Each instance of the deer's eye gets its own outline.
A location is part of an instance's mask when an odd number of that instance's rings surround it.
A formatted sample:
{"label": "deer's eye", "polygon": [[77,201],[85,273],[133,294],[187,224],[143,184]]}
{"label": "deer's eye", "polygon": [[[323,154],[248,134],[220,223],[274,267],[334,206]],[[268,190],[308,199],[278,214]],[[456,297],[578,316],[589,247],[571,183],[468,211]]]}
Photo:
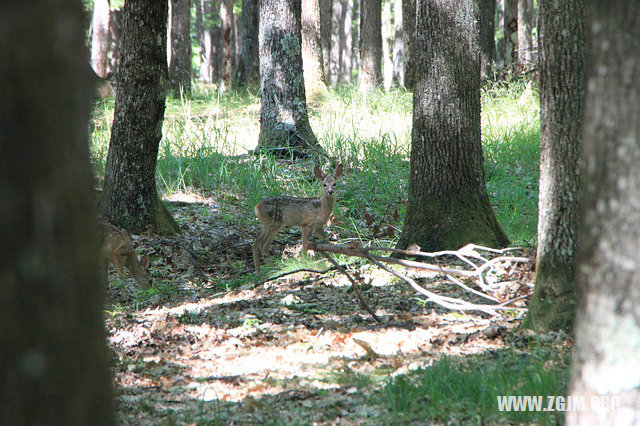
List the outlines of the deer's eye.
{"label": "deer's eye", "polygon": [[327,185],[326,183],[323,184],[325,188]]}

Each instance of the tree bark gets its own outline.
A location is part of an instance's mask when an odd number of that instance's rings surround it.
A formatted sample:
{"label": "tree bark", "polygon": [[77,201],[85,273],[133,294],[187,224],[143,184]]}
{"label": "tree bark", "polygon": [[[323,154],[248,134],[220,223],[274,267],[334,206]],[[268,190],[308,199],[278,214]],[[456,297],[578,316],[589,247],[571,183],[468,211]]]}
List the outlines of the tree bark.
{"label": "tree bark", "polygon": [[506,46],[506,42],[504,30],[505,16],[505,0],[497,0],[496,5],[497,22],[497,26],[496,30],[498,35],[496,38],[496,49],[495,53],[496,67],[498,69],[504,68],[505,64]]}
{"label": "tree bark", "polygon": [[232,37],[233,33],[233,25],[234,21],[233,16],[233,0],[222,0],[220,7],[220,22],[221,20],[220,31],[221,61],[220,78],[220,88],[222,92],[227,92],[231,89],[232,77],[232,45],[233,41]]}
{"label": "tree bark", "polygon": [[352,0],[345,0],[341,2],[340,29],[340,62],[341,78],[340,80],[342,84],[349,84],[351,81],[351,69],[352,59],[351,55],[352,37]]}
{"label": "tree bark", "polygon": [[260,132],[257,151],[275,149],[279,151],[292,149],[305,152],[321,150],[309,123],[305,95],[301,47],[301,2],[294,0],[260,0],[259,46],[261,93],[261,107]]}
{"label": "tree bark", "polygon": [[579,176],[578,166],[581,156],[584,91],[584,50],[585,46],[584,9],[582,0],[566,0],[562,2],[542,2],[540,10],[540,38],[541,52],[539,64],[540,76],[541,128],[541,151],[539,197],[538,240],[535,292],[530,304],[525,326],[544,330],[572,330],[576,304],[575,279],[578,218]]}
{"label": "tree bark", "polygon": [[518,62],[523,70],[530,68],[532,64],[533,53],[532,51],[533,47],[532,36],[533,0],[518,0]]}
{"label": "tree bark", "polygon": [[505,66],[510,66],[517,62],[518,34],[518,22],[517,18],[518,0],[504,0],[504,23],[505,45]]}
{"label": "tree bark", "polygon": [[340,48],[340,26],[341,4],[339,0],[336,0],[332,2],[331,29],[332,27],[331,38],[330,61],[329,71],[330,69],[330,81],[332,86],[335,87],[340,83],[341,77],[341,69],[340,71],[341,60],[340,56],[342,52]]}
{"label": "tree bark", "polygon": [[162,135],[162,125],[165,108],[165,97],[167,81],[166,45],[167,3],[141,0],[129,0],[125,3],[122,48],[122,58],[112,131],[106,167],[105,180],[101,203],[103,213],[112,223],[129,231],[138,232],[151,225],[160,234],[170,234],[178,232],[179,228],[159,198],[156,188],[155,174],[158,150]]}
{"label": "tree bark", "polygon": [[[359,39],[359,17],[360,15],[359,0],[353,0],[351,27],[351,71],[352,75],[359,76],[360,70]],[[352,81],[355,79],[352,77]]]}
{"label": "tree bark", "polygon": [[237,87],[242,87],[252,82],[257,81],[258,45],[258,33],[256,30],[259,24],[258,5],[256,0],[243,0],[242,5],[242,13],[240,17],[240,25],[239,32],[241,33],[239,46],[238,61],[236,68],[234,86]]}
{"label": "tree bark", "polygon": [[587,2],[587,75],[585,107],[582,179],[581,218],[579,230],[577,278],[580,295],[577,317],[570,394],[583,396],[588,404],[592,396],[617,397],[616,409],[590,406],[591,410],[567,412],[567,425],[602,424],[632,425],[640,423],[640,358],[640,258],[638,248],[640,237],[640,125],[640,29],[640,11],[635,1],[625,0],[614,2],[592,0]]}
{"label": "tree bark", "polygon": [[2,284],[0,295],[0,403],[1,423],[9,425],[75,424],[114,424],[109,364],[102,310],[104,289],[99,285],[98,243],[87,135],[93,93],[84,15],[80,2],[69,0],[52,1],[35,0],[31,1],[7,1],[0,4],[0,53],[4,59],[0,64],[3,86],[0,101],[0,172],[0,280]]}
{"label": "tree bark", "polygon": [[360,54],[361,58],[360,81],[360,90],[364,91],[368,91],[382,84],[382,65],[381,0],[361,0],[361,7],[360,38]]}
{"label": "tree bark", "polygon": [[191,59],[192,53],[190,33],[190,18],[191,14],[190,5],[190,0],[170,0],[170,48],[168,57],[169,65],[169,75],[171,86],[175,96],[180,96],[181,90],[188,95],[191,90]]}
{"label": "tree bark", "polygon": [[221,60],[222,56],[220,50],[221,41],[220,20],[219,11],[220,13],[220,0],[196,0],[200,2],[203,24],[203,37],[200,43],[200,66],[199,77],[201,81],[208,83],[218,82],[220,78],[220,74]]}
{"label": "tree bark", "polygon": [[504,247],[509,241],[496,220],[488,198],[483,167],[480,119],[480,64],[477,25],[477,10],[473,0],[418,0],[416,24],[416,69],[420,70],[414,94],[414,103],[409,192],[407,214],[398,247],[403,248],[415,243],[427,251],[458,248],[468,243],[474,243],[492,247]]}
{"label": "tree bark", "polygon": [[389,90],[392,84],[393,76],[393,65],[392,54],[394,37],[395,35],[393,18],[391,10],[391,2],[386,0],[383,4],[383,9],[381,13],[382,30],[382,46],[383,78],[383,86],[385,90]]}
{"label": "tree bark", "polygon": [[403,46],[404,50],[403,54],[404,64],[404,86],[409,89],[413,89],[415,85],[415,55],[414,51],[415,45],[415,26],[416,0],[402,0],[403,41]]}
{"label": "tree bark", "polygon": [[109,0],[94,0],[91,24],[91,64],[93,69],[98,76],[106,79],[108,70],[109,31],[110,8],[110,4]]}
{"label": "tree bark", "polygon": [[487,79],[493,77],[493,72],[495,44],[495,25],[496,3],[494,0],[485,0],[483,1],[479,1],[480,17],[480,44],[481,66],[481,79]]}
{"label": "tree bark", "polygon": [[399,87],[404,87],[404,40],[403,42],[404,34],[402,8],[403,0],[394,0],[394,23],[395,29],[393,55],[393,84]]}
{"label": "tree bark", "polygon": [[323,60],[325,83],[327,85],[331,84],[331,72],[330,68],[331,52],[331,33],[332,27],[331,23],[332,17],[332,7],[334,0],[321,0],[319,3],[320,11],[321,33],[321,43],[323,55]]}
{"label": "tree bark", "polygon": [[306,94],[311,100],[314,96],[326,94],[327,88],[324,82],[325,81],[321,40],[320,4],[319,0],[302,0],[302,21],[301,25],[302,41],[302,52],[304,76]]}

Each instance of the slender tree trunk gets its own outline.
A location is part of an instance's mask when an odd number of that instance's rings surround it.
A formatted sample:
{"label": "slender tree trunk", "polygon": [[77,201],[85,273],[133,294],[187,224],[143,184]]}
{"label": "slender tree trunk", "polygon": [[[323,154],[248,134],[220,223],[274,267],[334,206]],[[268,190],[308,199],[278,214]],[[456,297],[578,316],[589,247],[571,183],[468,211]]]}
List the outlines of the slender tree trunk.
{"label": "slender tree trunk", "polygon": [[353,2],[352,18],[351,27],[351,67],[352,79],[358,77],[360,73],[359,34],[359,19],[360,13],[359,4],[359,0],[352,0]]}
{"label": "slender tree trunk", "polygon": [[403,46],[404,50],[403,54],[404,64],[404,85],[406,88],[413,89],[415,85],[415,50],[416,6],[416,0],[402,0],[403,41]]}
{"label": "slender tree trunk", "polygon": [[261,112],[258,151],[268,149],[274,150],[319,151],[320,147],[309,123],[306,104],[301,49],[301,2],[294,0],[260,0],[259,48],[261,87]]}
{"label": "slender tree trunk", "polygon": [[201,41],[200,60],[200,80],[209,83],[219,82],[221,73],[220,74],[221,60],[222,56],[220,50],[221,42],[220,19],[220,0],[196,0],[200,1],[203,21],[203,40]]}
{"label": "slender tree trunk", "polygon": [[169,71],[169,75],[171,86],[175,96],[180,96],[181,89],[185,94],[189,94],[191,89],[191,58],[192,54],[190,34],[190,18],[191,14],[190,5],[190,0],[170,0],[170,30]]}
{"label": "slender tree trunk", "polygon": [[518,61],[521,67],[526,70],[532,66],[532,47],[533,49],[532,35],[533,0],[518,0]]}
{"label": "slender tree trunk", "polygon": [[334,0],[319,0],[321,28],[321,43],[323,55],[323,60],[325,83],[327,85],[331,84],[331,72],[330,68],[331,56],[331,33],[332,7]]}
{"label": "slender tree trunk", "polygon": [[162,125],[165,108],[165,89],[167,82],[166,42],[167,2],[150,2],[143,0],[128,0],[125,4],[122,48],[122,60],[110,143],[106,166],[105,181],[102,195],[101,206],[104,214],[112,223],[129,231],[141,231],[150,225],[159,233],[170,234],[178,231],[178,227],[161,201],[156,190],[155,172],[159,145],[162,135]]}
{"label": "slender tree trunk", "polygon": [[332,27],[331,38],[330,65],[329,69],[331,74],[330,78],[332,87],[336,87],[341,81],[341,76],[342,78],[340,67],[341,61],[340,54],[341,56],[340,41],[340,24],[341,4],[339,0],[332,1],[331,29]]}
{"label": "slender tree trunk", "polygon": [[495,45],[495,24],[496,2],[493,0],[486,0],[482,1],[479,1],[480,15],[480,43],[481,65],[481,79],[487,79],[493,76],[493,69]]}
{"label": "slender tree trunk", "polygon": [[381,16],[382,20],[382,47],[383,69],[383,85],[385,90],[389,90],[392,84],[393,76],[393,64],[392,55],[394,35],[394,25],[391,10],[391,1],[388,0],[383,3],[384,5]]}
{"label": "slender tree trunk", "polygon": [[[567,412],[567,425],[603,424],[624,425],[640,425],[640,310],[640,260],[638,249],[640,238],[640,125],[640,29],[640,10],[636,1],[624,0],[615,2],[592,0],[587,2],[588,56],[584,136],[584,165],[582,169],[581,223],[579,227],[578,287],[580,294],[577,317],[570,394],[584,397],[591,410]],[[595,397],[618,398],[615,409],[588,403]]]}
{"label": "slender tree trunk", "polygon": [[360,90],[367,91],[382,84],[382,65],[381,0],[361,0],[360,45],[361,64],[360,79]]}
{"label": "slender tree trunk", "polygon": [[94,0],[91,24],[91,64],[93,69],[98,76],[103,78],[107,78],[108,66],[109,30],[110,6],[109,0]]}
{"label": "slender tree trunk", "polygon": [[99,284],[97,229],[92,191],[93,179],[89,165],[87,129],[91,110],[90,99],[94,89],[90,83],[89,55],[85,43],[86,31],[81,2],[66,0],[55,1],[4,1],[0,5],[0,51],[4,59],[0,64],[3,85],[0,100],[0,172],[0,278],[2,285],[0,296],[0,423],[8,425],[81,424],[114,424],[111,400],[111,383],[105,330],[102,315],[103,290]]}
{"label": "slender tree trunk", "polygon": [[409,193],[407,214],[398,246],[405,247],[415,243],[427,251],[458,248],[470,242],[492,247],[504,247],[509,241],[497,222],[487,194],[483,165],[480,119],[480,64],[476,7],[473,0],[418,0],[416,28],[416,69],[420,70],[414,94],[414,103]]}
{"label": "slender tree trunk", "polygon": [[536,287],[524,325],[545,331],[552,330],[571,330],[575,313],[576,301],[575,285],[579,187],[579,173],[578,166],[581,157],[584,87],[584,52],[585,40],[583,0],[566,0],[562,2],[542,2],[540,12],[540,44],[542,48],[539,65],[540,75],[541,121],[541,147]]}
{"label": "slender tree trunk", "polygon": [[232,48],[233,38],[232,40],[234,18],[233,20],[233,0],[222,0],[220,7],[220,22],[221,20],[220,31],[221,61],[220,78],[220,85],[221,91],[226,92],[231,89],[232,67]]}
{"label": "slender tree trunk", "polygon": [[341,52],[341,68],[343,71],[343,75],[342,82],[345,84],[350,84],[352,76],[352,47],[353,39],[352,35],[353,21],[353,0],[346,0],[342,2],[341,23],[340,44]]}
{"label": "slender tree trunk", "polygon": [[505,21],[505,0],[497,0],[496,5],[497,22],[497,26],[496,30],[498,35],[496,41],[496,68],[501,69],[505,67],[506,46],[505,29],[504,25]]}
{"label": "slender tree trunk", "polygon": [[321,40],[321,34],[320,9],[319,0],[302,0],[302,21],[301,25],[302,41],[302,53],[306,96],[311,100],[314,96],[326,94],[327,89],[324,81],[325,81]]}
{"label": "slender tree trunk", "polygon": [[510,66],[517,61],[518,35],[518,22],[517,18],[518,14],[517,10],[518,8],[518,0],[504,0],[504,23],[505,45],[505,65]]}
{"label": "slender tree trunk", "polygon": [[404,34],[402,10],[402,0],[394,0],[394,15],[395,33],[393,53],[393,83],[399,87],[404,87],[404,64],[405,60],[404,55]]}
{"label": "slender tree trunk", "polygon": [[238,62],[236,67],[234,87],[242,87],[253,81],[255,77],[254,69],[257,68],[258,57],[258,34],[257,30],[259,22],[258,7],[257,0],[243,0],[242,5],[242,13],[240,17],[239,26],[240,39],[238,57]]}

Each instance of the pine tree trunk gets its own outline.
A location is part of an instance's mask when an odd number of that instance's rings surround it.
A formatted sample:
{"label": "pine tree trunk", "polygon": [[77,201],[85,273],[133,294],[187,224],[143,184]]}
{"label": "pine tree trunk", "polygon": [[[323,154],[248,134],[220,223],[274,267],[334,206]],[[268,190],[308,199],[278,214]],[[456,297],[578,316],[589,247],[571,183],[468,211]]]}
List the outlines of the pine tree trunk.
{"label": "pine tree trunk", "polygon": [[522,69],[526,70],[532,66],[532,50],[533,46],[532,39],[532,26],[533,4],[533,0],[518,0],[518,61]]}
{"label": "pine tree trunk", "polygon": [[394,23],[395,29],[393,55],[393,84],[398,87],[404,87],[404,40],[403,42],[404,33],[402,11],[402,0],[394,0]]}
{"label": "pine tree trunk", "polygon": [[258,7],[257,0],[243,0],[242,5],[242,13],[240,17],[239,26],[240,39],[238,57],[238,62],[236,67],[234,87],[242,87],[254,81],[255,75],[254,71],[257,67],[258,57],[258,34],[257,30],[259,22]]}
{"label": "pine tree trunk", "polygon": [[162,135],[162,125],[165,108],[165,97],[167,80],[166,44],[167,2],[150,2],[143,0],[127,0],[124,10],[122,57],[111,137],[106,167],[105,180],[101,203],[102,210],[112,223],[129,231],[140,232],[150,225],[160,234],[171,234],[178,231],[178,227],[157,194],[155,175],[158,150]]}
{"label": "pine tree trunk", "polygon": [[91,64],[95,73],[102,78],[107,78],[108,66],[109,30],[110,8],[110,4],[109,0],[94,0],[91,24]]}
{"label": "pine tree trunk", "polygon": [[257,151],[268,149],[280,152],[283,148],[287,151],[291,150],[307,152],[316,152],[320,150],[318,142],[309,124],[305,96],[301,46],[301,2],[294,0],[260,0],[259,46],[261,94],[261,107],[260,132]]}
{"label": "pine tree trunk", "polygon": [[579,187],[579,165],[581,154],[583,113],[585,56],[584,9],[582,0],[566,0],[558,3],[542,2],[540,10],[540,43],[542,48],[540,59],[541,137],[537,266],[535,293],[530,303],[526,326],[545,331],[552,330],[571,330],[576,306],[575,282]]}
{"label": "pine tree trunk", "polygon": [[232,45],[233,41],[232,37],[233,31],[233,0],[222,0],[220,7],[220,22],[221,20],[220,31],[221,61],[220,78],[220,87],[222,92],[227,92],[231,89],[232,75]]}
{"label": "pine tree trunk", "polygon": [[481,65],[481,79],[487,79],[493,76],[493,70],[495,43],[495,24],[496,2],[493,0],[485,0],[479,2],[480,10],[480,43]]}
{"label": "pine tree trunk", "polygon": [[323,55],[323,60],[325,83],[327,85],[331,84],[331,72],[330,68],[331,52],[331,33],[332,28],[331,24],[332,16],[332,7],[334,0],[321,0],[319,3],[320,10],[321,32],[321,43]]}
{"label": "pine tree trunk", "polygon": [[325,94],[327,90],[324,80],[325,81],[321,40],[320,9],[319,0],[302,0],[302,21],[301,25],[302,41],[302,51],[304,75],[306,94],[310,100],[315,96]]}
{"label": "pine tree trunk", "polygon": [[367,91],[373,88],[378,87],[382,84],[382,65],[381,0],[361,0],[360,45],[361,66],[360,73],[360,90]]}
{"label": "pine tree trunk", "polygon": [[87,136],[94,87],[90,84],[89,52],[85,44],[86,28],[81,2],[69,0],[50,1],[0,2],[0,50],[4,59],[0,64],[3,85],[0,100],[0,172],[0,279],[2,287],[0,296],[0,423],[7,425],[71,425],[114,424],[109,364],[102,310],[104,289],[99,284],[98,242]]}
{"label": "pine tree trunk", "polygon": [[518,34],[518,22],[517,18],[518,14],[518,0],[504,0],[504,23],[505,45],[505,66],[510,66],[517,62]]}
{"label": "pine tree trunk", "polygon": [[623,0],[615,2],[591,0],[587,2],[588,62],[585,107],[582,179],[581,220],[579,231],[577,278],[580,295],[576,324],[570,395],[582,395],[589,404],[592,395],[618,399],[615,409],[590,406],[591,410],[567,412],[567,425],[607,424],[626,425],[640,425],[640,367],[638,354],[640,347],[640,258],[638,252],[640,237],[640,124],[640,46],[640,9],[634,0]]}
{"label": "pine tree trunk", "polygon": [[416,7],[416,0],[402,0],[403,41],[403,46],[404,50],[403,54],[404,64],[404,86],[409,89],[413,89],[415,85],[415,29],[416,23],[415,19]]}
{"label": "pine tree trunk", "polygon": [[190,5],[190,0],[170,0],[170,37],[169,68],[169,76],[174,96],[180,97],[181,89],[185,94],[189,94],[191,90],[191,53],[192,55],[190,32],[190,18],[191,14]]}
{"label": "pine tree trunk", "polygon": [[484,175],[480,120],[480,64],[477,25],[477,11],[473,0],[418,0],[416,24],[416,66],[420,71],[414,94],[414,104],[408,209],[398,246],[402,248],[414,243],[426,250],[456,249],[470,242],[492,247],[501,247],[508,244],[508,240],[498,223],[489,201]]}

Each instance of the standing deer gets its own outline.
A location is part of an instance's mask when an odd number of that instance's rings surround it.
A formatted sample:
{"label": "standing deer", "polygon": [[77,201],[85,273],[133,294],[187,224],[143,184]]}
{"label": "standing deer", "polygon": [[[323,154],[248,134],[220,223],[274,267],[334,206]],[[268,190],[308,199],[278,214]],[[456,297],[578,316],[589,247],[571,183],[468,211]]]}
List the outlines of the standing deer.
{"label": "standing deer", "polygon": [[264,227],[256,239],[253,246],[254,263],[256,272],[260,271],[260,254],[267,257],[269,246],[283,226],[300,226],[302,230],[302,251],[306,254],[309,245],[309,241],[312,231],[321,239],[327,239],[323,229],[332,213],[336,198],[335,189],[337,179],[342,175],[343,167],[340,163],[332,174],[325,174],[317,165],[314,170],[316,178],[324,183],[321,195],[317,198],[307,198],[283,196],[279,196],[263,200],[255,206],[255,214]]}
{"label": "standing deer", "polygon": [[143,289],[147,289],[151,287],[151,275],[145,270],[149,264],[149,260],[147,256],[140,259],[136,256],[131,240],[128,234],[123,230],[102,220],[101,219],[100,223],[104,238],[101,248],[101,259],[102,263],[101,272],[103,284],[107,284],[107,269],[110,263],[114,264],[120,277],[124,280],[124,275],[123,268],[127,268],[131,274],[138,286]]}

